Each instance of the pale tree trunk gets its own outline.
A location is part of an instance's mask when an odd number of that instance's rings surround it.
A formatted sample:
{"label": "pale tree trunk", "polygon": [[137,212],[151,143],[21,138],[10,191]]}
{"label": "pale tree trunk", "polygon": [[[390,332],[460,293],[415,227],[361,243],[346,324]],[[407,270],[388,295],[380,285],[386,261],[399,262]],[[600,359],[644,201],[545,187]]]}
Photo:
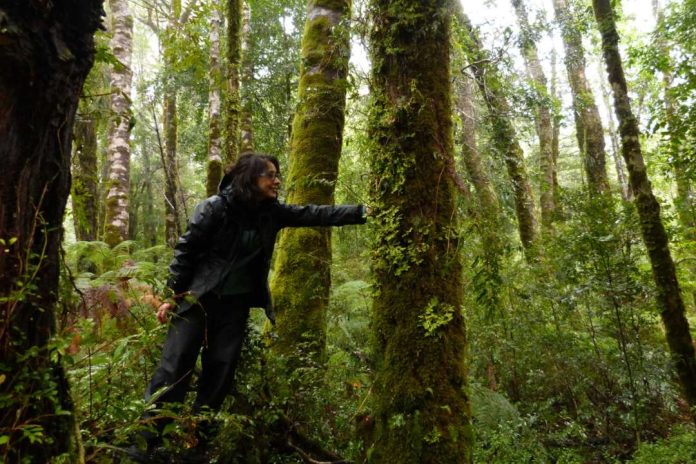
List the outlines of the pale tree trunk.
{"label": "pale tree trunk", "polygon": [[[560,199],[560,186],[558,180],[558,162],[560,150],[560,129],[561,117],[558,110],[554,108],[553,116],[552,139],[553,178],[553,186],[554,204],[557,209],[557,216],[561,215],[558,210],[561,210]],[[551,96],[555,102],[560,102],[561,99],[558,93],[557,86],[557,54],[554,46],[551,53],[551,70],[552,74],[550,86],[550,92]]]}
{"label": "pale tree trunk", "polygon": [[555,169],[553,151],[552,102],[553,96],[548,92],[547,80],[539,59],[537,49],[529,23],[526,9],[522,0],[511,0],[520,24],[520,47],[526,64],[527,70],[533,82],[537,98],[536,128],[539,139],[540,157],[540,198],[542,229],[547,232],[551,230],[555,214],[554,181]]}
{"label": "pale tree trunk", "polygon": [[[614,162],[618,183],[620,187],[621,195],[623,201],[632,201],[632,195],[626,175],[624,163],[620,153],[621,149],[618,131],[615,121],[615,117],[612,111],[610,90],[602,79],[600,83],[604,104],[609,115],[608,123],[608,127],[612,150],[612,155]],[[600,62],[600,76],[602,71]]]}
{"label": "pale tree trunk", "polygon": [[241,108],[240,85],[241,45],[242,0],[227,0],[227,53],[226,76],[226,93],[224,103],[224,118],[225,124],[224,137],[224,163],[228,164],[234,162],[238,158],[240,142],[240,118]]}
{"label": "pale tree trunk", "polygon": [[208,149],[206,192],[209,197],[216,194],[223,174],[222,151],[222,141],[221,126],[222,122],[221,113],[221,90],[223,82],[220,48],[220,36],[222,20],[218,5],[212,5],[210,31],[210,40],[211,44],[209,72],[209,104],[208,108],[209,126]]}
{"label": "pale tree trunk", "polygon": [[591,194],[604,193],[610,191],[606,172],[606,159],[603,127],[592,91],[587,80],[585,72],[586,67],[582,37],[576,26],[576,19],[567,0],[553,0],[557,20],[560,24],[562,36],[565,48],[565,62],[572,95],[577,141],[587,177],[588,186]]}
{"label": "pale tree trunk", "polygon": [[108,192],[106,198],[106,210],[104,239],[111,247],[128,238],[128,226],[129,216],[128,209],[130,182],[130,138],[131,120],[132,48],[133,19],[130,14],[127,0],[110,0],[112,15],[112,38],[110,46],[119,63],[111,70],[111,120],[109,125],[108,146],[108,153],[110,169],[108,179]]}
{"label": "pale tree trunk", "polygon": [[376,373],[373,394],[374,431],[371,462],[408,464],[431,463],[472,463],[473,437],[465,374],[466,339],[462,314],[462,270],[458,252],[457,215],[457,192],[452,177],[447,174],[453,165],[450,75],[450,18],[449,0],[426,2],[419,0],[376,0],[372,2],[373,20],[370,39],[372,64],[370,123],[372,190],[374,208],[375,246],[373,268],[375,279],[372,328],[375,342]]}
{"label": "pale tree trunk", "polygon": [[[688,173],[686,172],[682,163],[676,162],[672,165],[676,186],[676,192],[675,205],[679,221],[684,230],[687,240],[696,240],[696,207],[693,202],[694,195]],[[681,148],[679,143],[672,142],[670,135],[675,121],[679,116],[675,113],[673,96],[670,91],[673,79],[671,69],[672,65],[670,57],[669,47],[664,37],[665,32],[659,31],[655,35],[662,59],[667,61],[662,71],[663,77],[663,97],[667,130],[667,144],[669,153],[677,159]],[[664,23],[664,13],[660,7],[658,0],[653,0],[653,10],[658,27]]]}
{"label": "pale tree trunk", "polygon": [[503,90],[504,83],[484,49],[470,21],[461,11],[458,19],[466,31],[467,37],[464,45],[470,66],[488,109],[493,132],[495,148],[503,158],[512,184],[515,200],[515,206],[521,242],[528,254],[534,254],[533,250],[538,236],[538,225],[530,181],[526,170],[523,151],[519,143],[516,132],[512,123],[510,107]]}
{"label": "pale tree trunk", "polygon": [[[461,155],[462,163],[470,181],[474,187],[479,208],[474,209],[474,218],[481,237],[482,257],[480,270],[476,271],[486,282],[486,288],[494,288],[502,282],[499,271],[504,247],[503,240],[502,213],[498,198],[477,148],[476,135],[478,117],[473,94],[475,82],[465,75],[460,82],[456,106],[456,111],[461,121],[462,127],[462,150]],[[494,314],[499,306],[499,296],[497,291],[487,292],[478,301]]]}
{"label": "pale tree trunk", "polygon": [[73,217],[76,236],[77,240],[86,241],[96,240],[97,222],[98,176],[96,121],[92,115],[82,116],[78,114],[74,127],[74,149],[72,173],[72,187],[71,192]]}
{"label": "pale tree trunk", "polygon": [[[55,462],[58,455],[78,456],[79,442],[69,387],[58,348],[51,341],[56,329],[55,311],[61,262],[60,256],[65,206],[70,190],[70,161],[73,124],[83,84],[94,59],[94,33],[101,26],[102,6],[99,0],[70,1],[56,0],[50,2],[0,2],[0,96],[0,156],[3,168],[0,186],[0,237],[2,245],[0,256],[0,375],[0,395],[3,399],[0,427],[3,438],[0,448],[0,461],[10,463],[40,463]],[[41,432],[37,443],[28,432],[30,426]]]}
{"label": "pale tree trunk", "polygon": [[[674,203],[678,219],[683,231],[683,237],[687,242],[696,241],[696,207],[693,200],[694,194],[689,176],[685,169],[683,162],[679,162],[680,152],[683,147],[672,136],[673,129],[679,115],[674,110],[674,100],[670,90],[672,86],[672,65],[669,47],[664,37],[665,31],[657,31],[655,35],[658,47],[660,51],[662,60],[667,61],[663,66],[663,95],[666,129],[666,149],[673,161],[672,166],[676,187],[676,195]],[[663,11],[660,7],[658,0],[653,0],[653,12],[659,29],[665,20]],[[696,263],[688,260],[685,264],[686,275],[691,279],[696,275]],[[696,292],[692,292],[691,296],[694,304],[696,304]]]}
{"label": "pale tree trunk", "polygon": [[243,1],[242,20],[241,61],[242,70],[240,83],[241,93],[241,102],[240,131],[240,152],[246,152],[253,151],[254,147],[253,141],[252,100],[253,96],[249,90],[254,77],[253,63],[250,46],[251,44],[251,13],[248,0]]}
{"label": "pale tree trunk", "polygon": [[630,183],[634,196],[644,242],[647,249],[657,289],[657,300],[665,328],[667,340],[686,401],[692,409],[696,406],[696,357],[674,264],[670,252],[667,235],[660,216],[660,206],[653,194],[642,155],[638,122],[632,112],[621,58],[618,46],[619,37],[616,28],[613,12],[609,0],[593,0],[593,8],[601,36],[604,59],[607,67],[608,79],[613,91],[615,112],[620,125],[622,153],[628,168]]}
{"label": "pale tree trunk", "polygon": [[[348,24],[351,6],[350,0],[337,1],[313,0],[309,2],[302,44],[302,62],[298,92],[299,104],[293,120],[287,190],[287,203],[304,204],[332,204],[342,146],[348,66],[350,51]],[[271,284],[277,310],[277,340],[273,347],[275,351],[288,357],[291,366],[305,366],[322,362],[324,357],[326,329],[326,313],[330,288],[331,234],[328,228],[285,229],[280,239],[277,249],[274,275]]]}

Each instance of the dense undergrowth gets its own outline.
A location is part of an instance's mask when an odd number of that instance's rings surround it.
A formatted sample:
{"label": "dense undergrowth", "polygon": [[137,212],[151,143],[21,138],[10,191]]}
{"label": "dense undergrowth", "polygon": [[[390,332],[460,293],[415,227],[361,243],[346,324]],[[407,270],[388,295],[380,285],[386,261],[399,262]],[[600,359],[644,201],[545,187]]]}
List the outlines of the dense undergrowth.
{"label": "dense undergrowth", "polygon": [[[466,317],[470,349],[469,378],[476,433],[475,462],[508,463],[582,463],[587,462],[684,463],[696,461],[696,434],[676,385],[654,301],[652,283],[632,208],[624,204],[588,202],[583,196],[567,193],[565,214],[537,260],[528,265],[513,245],[505,250],[494,280],[481,278],[491,273],[481,255],[477,235],[464,230],[463,260],[468,263]],[[269,355],[273,336],[260,311],[254,312],[234,393],[216,417],[193,417],[185,404],[180,410],[157,412],[178,418],[166,431],[175,450],[196,446],[196,430],[205,419],[218,425],[212,449],[215,463],[302,463],[301,451],[314,444],[358,463],[369,455],[371,382],[372,375],[369,315],[371,302],[366,251],[369,232],[350,230],[336,233],[326,364],[286,373],[282,360]],[[112,249],[100,242],[79,242],[66,247],[59,336],[54,343],[68,371],[86,462],[120,462],[123,456],[116,448],[131,443],[135,432],[149,424],[140,418],[149,405],[143,401],[143,390],[155,368],[166,329],[153,318],[170,254],[166,247],[141,248],[136,242],[126,242]],[[304,404],[306,423],[294,423],[287,413],[296,402]],[[294,438],[287,433],[288,427],[298,433]],[[290,391],[283,385],[302,385]]]}

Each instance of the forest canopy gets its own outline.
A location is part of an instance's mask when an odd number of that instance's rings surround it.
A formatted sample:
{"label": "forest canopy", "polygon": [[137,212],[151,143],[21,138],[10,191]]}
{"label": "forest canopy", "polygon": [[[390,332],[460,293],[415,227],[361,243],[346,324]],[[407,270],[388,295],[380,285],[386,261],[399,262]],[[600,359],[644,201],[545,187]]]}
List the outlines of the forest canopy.
{"label": "forest canopy", "polygon": [[[204,462],[233,463],[683,463],[696,461],[696,115],[696,0],[493,0],[485,2],[446,0],[83,0],[0,2],[0,152],[5,164],[0,190],[0,463],[131,462],[123,449],[154,428],[152,417],[171,419],[164,431],[167,462],[187,462],[187,453],[201,446],[200,431],[214,423]],[[223,172],[245,152],[267,153],[280,159],[281,203],[366,205],[367,226],[287,228],[278,237],[269,280],[277,318],[275,325],[254,309],[232,391],[219,411],[196,411],[192,399],[165,406],[142,396],[157,364],[169,325],[157,323],[156,312],[173,294],[167,283],[174,248],[199,202],[217,194]]]}

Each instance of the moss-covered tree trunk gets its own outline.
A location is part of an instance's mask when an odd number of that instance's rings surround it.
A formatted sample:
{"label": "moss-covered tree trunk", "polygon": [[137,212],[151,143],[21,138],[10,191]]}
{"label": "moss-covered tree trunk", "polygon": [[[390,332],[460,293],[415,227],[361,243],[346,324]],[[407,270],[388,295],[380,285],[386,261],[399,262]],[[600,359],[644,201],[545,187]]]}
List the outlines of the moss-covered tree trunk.
{"label": "moss-covered tree trunk", "polygon": [[466,33],[464,49],[467,54],[471,69],[488,108],[491,127],[494,134],[494,145],[496,150],[503,158],[513,187],[520,239],[526,251],[532,252],[538,236],[538,225],[530,181],[526,170],[523,151],[519,143],[516,132],[511,120],[511,111],[504,92],[503,81],[489,56],[484,49],[469,19],[458,8],[458,19]]}
{"label": "moss-covered tree trunk", "polygon": [[515,10],[520,27],[520,46],[526,65],[528,73],[531,78],[535,90],[537,101],[536,108],[537,112],[535,116],[537,132],[539,139],[540,181],[540,199],[542,228],[545,232],[551,230],[555,214],[554,179],[555,168],[553,152],[553,134],[552,119],[553,97],[549,94],[546,76],[540,62],[534,38],[534,34],[530,26],[525,6],[522,0],[512,0],[512,4]]}
{"label": "moss-covered tree trunk", "polygon": [[696,406],[696,357],[673,260],[670,253],[667,235],[660,216],[660,207],[653,194],[642,155],[638,122],[632,112],[621,58],[618,46],[619,37],[616,28],[613,12],[609,0],[593,0],[593,8],[602,39],[602,48],[605,62],[607,67],[608,79],[613,91],[615,112],[620,125],[622,153],[628,168],[630,182],[638,212],[643,240],[647,249],[657,289],[657,300],[666,332],[667,341],[672,355],[686,401],[692,409]]}
{"label": "moss-covered tree trunk", "polygon": [[372,64],[372,78],[370,122],[372,187],[376,234],[373,268],[375,279],[372,329],[375,343],[376,368],[373,395],[374,430],[371,460],[378,463],[422,464],[471,462],[472,434],[468,399],[465,390],[465,332],[462,314],[462,287],[458,243],[456,188],[447,171],[453,163],[453,152],[449,60],[451,15],[448,1],[394,0],[373,0],[373,24],[370,36]]}
{"label": "moss-covered tree trunk", "polygon": [[226,18],[227,22],[227,60],[225,72],[226,89],[223,114],[225,127],[224,132],[224,163],[228,164],[238,159],[240,142],[240,115],[241,109],[240,86],[241,44],[242,0],[227,0]]}
{"label": "moss-covered tree trunk", "polygon": [[48,345],[55,330],[55,305],[57,300],[63,216],[70,189],[70,160],[73,124],[82,86],[94,59],[94,33],[101,24],[102,8],[100,0],[88,0],[79,2],[56,0],[52,2],[24,1],[0,3],[0,144],[3,172],[0,184],[0,296],[0,396],[4,399],[0,416],[0,461],[11,463],[27,462],[38,463],[53,462],[52,458],[70,450],[76,439],[70,394],[59,353]]}
{"label": "moss-covered tree trunk", "polygon": [[577,139],[580,152],[584,165],[589,189],[592,194],[607,192],[609,187],[606,171],[606,158],[603,128],[593,93],[586,78],[585,69],[585,60],[581,34],[578,29],[576,15],[572,12],[567,0],[554,0],[554,6],[557,20],[560,24],[562,36],[565,48],[565,62],[573,100],[573,105]]}
{"label": "moss-covered tree trunk", "polygon": [[180,211],[178,201],[179,184],[178,173],[177,150],[177,101],[176,90],[169,85],[165,85],[166,89],[164,99],[163,114],[164,149],[163,164],[165,179],[165,235],[167,244],[172,247],[175,245],[178,238],[181,234],[181,228]]}
{"label": "moss-covered tree trunk", "polygon": [[[293,122],[287,190],[287,202],[299,204],[332,204],[343,138],[344,115],[349,53],[348,21],[350,17],[350,0],[311,0],[308,6],[308,13],[302,40],[302,60],[299,85],[299,103]],[[302,228],[284,230],[279,242],[272,285],[278,321],[277,328],[278,338],[273,349],[289,358],[291,365],[322,362],[324,352],[326,313],[330,287],[331,237],[329,228]]]}
{"label": "moss-covered tree trunk", "polygon": [[73,176],[71,192],[73,220],[77,240],[91,241],[96,240],[97,222],[98,215],[97,211],[98,185],[97,147],[96,121],[91,115],[82,116],[78,115],[74,127],[74,150],[72,172]]}
{"label": "moss-covered tree trunk", "polygon": [[109,0],[112,16],[112,37],[110,45],[114,56],[118,61],[111,71],[111,120],[109,124],[108,147],[109,166],[108,189],[106,200],[104,241],[113,246],[128,238],[130,174],[131,85],[132,81],[132,72],[131,68],[132,52],[133,19],[130,14],[127,0]]}
{"label": "moss-covered tree trunk", "polygon": [[474,81],[465,75],[461,82],[455,81],[458,86],[456,105],[456,111],[461,121],[461,141],[462,147],[461,156],[463,165],[476,194],[477,208],[472,208],[472,215],[480,240],[481,251],[475,260],[475,285],[480,293],[477,300],[489,313],[495,314],[499,308],[499,293],[501,261],[504,253],[503,232],[502,222],[503,218],[499,200],[477,147],[476,135],[478,115],[474,101]]}
{"label": "moss-covered tree trunk", "polygon": [[181,0],[172,0],[170,15],[163,39],[163,58],[164,66],[163,79],[163,113],[162,122],[164,142],[162,162],[165,178],[165,236],[167,244],[173,247],[181,234],[181,215],[179,197],[179,182],[177,152],[178,124],[177,107],[177,90],[173,77],[175,60],[177,59],[176,41],[178,29],[182,15]]}
{"label": "moss-covered tree trunk", "polygon": [[209,126],[207,172],[206,183],[206,192],[209,197],[216,193],[223,174],[222,149],[222,137],[221,128],[222,124],[221,109],[221,90],[223,82],[220,48],[220,36],[222,20],[218,5],[212,5],[210,24],[210,52],[209,75],[209,97],[208,108]]}

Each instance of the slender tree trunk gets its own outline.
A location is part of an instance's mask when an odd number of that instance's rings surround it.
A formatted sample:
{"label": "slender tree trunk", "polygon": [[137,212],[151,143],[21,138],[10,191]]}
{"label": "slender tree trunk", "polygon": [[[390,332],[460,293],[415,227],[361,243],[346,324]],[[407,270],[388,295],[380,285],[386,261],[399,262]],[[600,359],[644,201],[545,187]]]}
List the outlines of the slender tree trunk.
{"label": "slender tree trunk", "polygon": [[253,138],[253,127],[252,114],[253,96],[250,91],[251,85],[254,78],[253,60],[251,54],[251,13],[248,0],[244,0],[242,14],[241,64],[242,68],[240,85],[241,91],[241,103],[242,107],[240,121],[240,152],[244,152],[253,151],[254,147]]}
{"label": "slender tree trunk", "polygon": [[462,161],[469,178],[475,189],[477,198],[483,212],[483,216],[489,217],[494,224],[500,222],[497,218],[500,213],[500,209],[497,195],[484,166],[477,148],[476,134],[477,124],[477,116],[473,98],[472,80],[465,75],[461,82],[456,108],[462,124]]}
{"label": "slender tree trunk", "polygon": [[212,5],[210,37],[211,46],[209,72],[209,134],[206,190],[207,196],[211,196],[217,193],[219,184],[223,175],[222,154],[221,113],[221,89],[223,84],[220,49],[220,35],[222,19],[217,5]]}
{"label": "slender tree trunk", "polygon": [[619,37],[616,28],[613,12],[609,0],[593,0],[593,8],[601,36],[604,59],[607,67],[608,79],[613,91],[615,112],[619,122],[622,145],[622,153],[628,167],[630,184],[632,188],[639,217],[642,234],[649,256],[657,289],[657,298],[666,332],[667,340],[686,400],[691,408],[696,407],[696,357],[674,264],[670,252],[667,235],[660,217],[660,207],[653,194],[642,155],[638,123],[632,112],[621,58],[618,46]]}
{"label": "slender tree trunk", "polygon": [[[310,0],[302,44],[302,65],[299,84],[299,105],[294,117],[290,151],[290,166],[287,189],[289,203],[304,204],[333,204],[334,191],[342,145],[348,65],[350,51],[348,25],[351,5],[349,0]],[[289,357],[291,366],[322,362],[324,358],[326,313],[330,288],[331,236],[329,228],[303,228],[284,231],[279,242],[272,285],[277,311],[277,341],[274,347],[276,351]],[[306,344],[304,349],[297,347]]]}
{"label": "slender tree trunk", "polygon": [[557,20],[561,27],[562,36],[565,47],[565,62],[572,95],[577,138],[580,151],[584,163],[589,189],[591,194],[608,192],[609,186],[607,178],[606,169],[604,134],[601,121],[594,97],[585,74],[585,60],[581,34],[577,28],[575,16],[572,12],[567,0],[553,0]]}
{"label": "slender tree trunk", "polygon": [[71,193],[72,201],[74,226],[77,240],[86,241],[96,240],[97,220],[98,176],[96,122],[94,118],[90,116],[81,117],[78,113],[74,128],[74,137],[75,145],[72,171],[73,175],[72,189]]}
{"label": "slender tree trunk", "polygon": [[[0,11],[3,26],[0,30],[0,156],[3,162],[3,180],[0,184],[0,238],[2,245],[0,256],[0,352],[0,394],[4,399],[0,419],[3,441],[0,445],[0,462],[51,462],[58,454],[74,452],[76,436],[69,388],[59,353],[48,345],[55,330],[55,307],[58,291],[63,216],[70,189],[70,160],[73,123],[82,86],[94,59],[94,32],[100,27],[102,12],[101,1],[89,0],[78,3],[62,0],[50,2],[1,2]],[[30,441],[26,433],[31,425],[42,432],[38,442]]]}
{"label": "slender tree trunk", "polygon": [[452,178],[446,174],[453,164],[453,153],[449,62],[451,17],[448,0],[425,2],[419,0],[374,0],[371,36],[372,78],[370,122],[372,187],[376,235],[374,258],[375,292],[372,327],[375,339],[376,373],[374,389],[374,442],[371,460],[376,463],[465,463],[472,461],[472,434],[464,364],[466,340],[462,312],[461,265],[458,254],[456,191]]}
{"label": "slender tree trunk", "polygon": [[[610,91],[604,81],[600,80],[601,88],[604,104],[609,115],[608,126],[612,150],[612,156],[614,161],[618,184],[619,184],[623,201],[632,201],[632,195],[626,174],[623,160],[620,153],[621,149],[618,131],[615,121],[615,117],[612,111]],[[604,71],[600,68],[600,74]]]}
{"label": "slender tree trunk", "polygon": [[240,86],[241,44],[242,0],[227,0],[227,55],[226,78],[226,89],[224,113],[225,123],[225,158],[224,162],[228,164],[233,162],[238,158],[240,142],[240,117],[241,109]]}
{"label": "slender tree trunk", "polygon": [[112,15],[112,38],[110,46],[118,63],[111,71],[111,109],[112,117],[109,128],[108,156],[110,161],[109,184],[106,200],[105,240],[111,247],[128,238],[128,207],[130,183],[130,162],[131,94],[132,72],[131,68],[132,52],[133,19],[130,14],[127,0],[110,0]]}
{"label": "slender tree trunk", "polygon": [[540,182],[540,200],[542,227],[544,231],[550,231],[555,214],[554,181],[555,166],[553,153],[552,98],[548,91],[547,80],[539,59],[537,49],[524,4],[522,0],[512,0],[512,4],[515,10],[521,30],[520,45],[527,69],[536,90],[537,106],[536,123],[539,140],[541,181]]}
{"label": "slender tree trunk", "polygon": [[177,123],[176,90],[172,88],[165,90],[163,113],[164,150],[163,165],[165,176],[165,236],[168,244],[173,247],[181,234],[181,225],[179,204],[178,200],[179,194],[179,188],[177,154]]}
{"label": "slender tree trunk", "polygon": [[143,206],[143,242],[149,246],[155,246],[157,243],[157,216],[154,210],[154,195],[152,183],[154,172],[152,164],[151,153],[149,150],[143,150],[142,156],[143,158],[143,165],[144,185],[143,189],[144,193]]}
{"label": "slender tree trunk", "polygon": [[468,56],[470,66],[487,106],[494,136],[495,149],[503,156],[512,185],[514,193],[519,232],[522,244],[528,253],[533,249],[538,235],[538,229],[532,192],[524,161],[524,154],[518,140],[516,132],[510,118],[511,111],[503,90],[503,84],[498,72],[493,66],[469,20],[464,14],[460,13],[459,21],[466,31],[467,35],[465,47],[465,52]]}
{"label": "slender tree trunk", "polygon": [[165,236],[167,244],[173,247],[181,234],[181,218],[178,168],[177,151],[178,126],[177,105],[177,90],[172,77],[176,53],[172,48],[176,42],[177,30],[182,21],[181,0],[171,0],[171,17],[164,33],[165,37],[163,55],[164,55],[163,112],[162,122],[164,138],[164,152],[162,158],[162,163],[165,176]]}
{"label": "slender tree trunk", "polygon": [[480,293],[479,303],[486,307],[490,313],[495,313],[499,306],[499,297],[496,286],[501,283],[500,271],[503,252],[502,227],[502,213],[497,195],[484,166],[477,148],[476,137],[477,116],[473,93],[474,81],[465,75],[459,87],[456,109],[462,124],[462,162],[470,180],[474,187],[479,207],[474,218],[479,229],[481,238],[482,258],[476,276],[482,280],[486,289],[494,289],[490,292]]}
{"label": "slender tree trunk", "polygon": [[[560,150],[560,129],[561,117],[556,107],[554,107],[553,117],[552,140],[553,177],[553,186],[554,204],[557,210],[561,208],[560,201],[560,187],[558,179],[558,162]],[[552,74],[550,88],[550,93],[554,102],[560,102],[560,97],[557,90],[557,54],[554,46],[551,53],[551,66]],[[560,212],[556,211],[557,216],[560,216]]]}

